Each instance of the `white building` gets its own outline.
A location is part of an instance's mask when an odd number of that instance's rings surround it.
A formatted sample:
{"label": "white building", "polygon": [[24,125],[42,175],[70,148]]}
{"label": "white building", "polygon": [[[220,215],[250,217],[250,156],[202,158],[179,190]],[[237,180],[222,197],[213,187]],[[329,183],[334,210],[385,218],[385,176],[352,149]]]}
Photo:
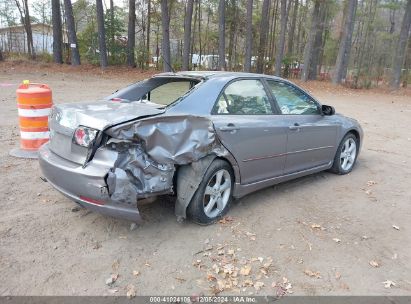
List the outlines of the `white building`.
{"label": "white building", "polygon": [[[27,42],[26,33],[22,24],[15,26],[0,28],[0,48],[6,52],[27,53]],[[35,53],[47,53],[52,54],[53,50],[53,31],[52,26],[45,24],[38,23],[40,24],[32,24],[33,44]],[[65,41],[65,35],[63,35],[63,41]]]}

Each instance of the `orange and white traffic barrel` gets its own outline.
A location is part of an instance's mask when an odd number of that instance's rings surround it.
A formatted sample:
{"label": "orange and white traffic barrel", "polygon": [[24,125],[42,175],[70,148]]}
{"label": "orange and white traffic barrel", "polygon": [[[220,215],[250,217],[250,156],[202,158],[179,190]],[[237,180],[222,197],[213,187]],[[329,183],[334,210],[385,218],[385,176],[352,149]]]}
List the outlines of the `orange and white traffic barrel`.
{"label": "orange and white traffic barrel", "polygon": [[52,105],[52,91],[46,84],[29,83],[28,81],[24,81],[18,88],[16,92],[17,96],[17,105],[19,118],[20,136],[20,149],[15,149],[10,152],[11,155],[19,157],[30,158],[36,158],[38,148],[49,140],[48,118]]}

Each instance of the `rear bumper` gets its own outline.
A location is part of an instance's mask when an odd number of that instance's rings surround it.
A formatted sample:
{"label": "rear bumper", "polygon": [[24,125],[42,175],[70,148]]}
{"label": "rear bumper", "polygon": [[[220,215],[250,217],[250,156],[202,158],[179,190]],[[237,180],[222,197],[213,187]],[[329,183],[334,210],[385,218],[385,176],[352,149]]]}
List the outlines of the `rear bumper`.
{"label": "rear bumper", "polygon": [[106,182],[106,177],[110,169],[110,167],[101,162],[91,162],[85,169],[79,164],[64,159],[52,152],[49,148],[49,144],[45,144],[39,150],[39,163],[43,175],[54,188],[70,199],[91,210],[104,214],[129,220],[135,222],[141,221],[141,217],[137,208],[137,197],[135,202],[120,203],[110,199]]}

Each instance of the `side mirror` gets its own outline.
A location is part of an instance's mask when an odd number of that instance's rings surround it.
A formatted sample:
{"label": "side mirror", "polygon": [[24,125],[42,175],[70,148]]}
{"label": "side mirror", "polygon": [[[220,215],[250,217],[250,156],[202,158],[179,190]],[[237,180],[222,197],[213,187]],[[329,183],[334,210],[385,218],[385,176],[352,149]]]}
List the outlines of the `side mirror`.
{"label": "side mirror", "polygon": [[322,109],[321,107],[322,113],[323,115],[330,116],[335,114],[335,108],[331,106],[327,105],[322,105]]}

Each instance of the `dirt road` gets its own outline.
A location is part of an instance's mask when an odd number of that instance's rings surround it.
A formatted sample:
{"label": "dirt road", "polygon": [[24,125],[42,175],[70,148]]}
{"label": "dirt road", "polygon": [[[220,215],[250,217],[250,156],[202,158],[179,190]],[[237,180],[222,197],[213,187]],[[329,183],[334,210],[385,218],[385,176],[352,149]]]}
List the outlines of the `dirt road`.
{"label": "dirt road", "polygon": [[[411,295],[411,165],[409,161],[411,154],[411,97],[406,95],[392,95],[376,91],[357,91],[333,88],[327,84],[312,83],[307,85],[322,102],[336,107],[337,111],[359,119],[364,129],[366,138],[356,168],[348,176],[338,176],[325,172],[269,188],[247,196],[234,204],[226,221],[204,228],[188,222],[180,224],[176,222],[172,202],[163,199],[141,207],[145,223],[131,231],[130,223],[82,210],[73,213],[74,204],[41,180],[37,161],[12,158],[8,152],[19,143],[15,97],[16,86],[24,79],[49,84],[53,90],[55,103],[91,100],[104,96],[140,77],[137,72],[135,76],[85,73],[71,73],[69,69],[53,73],[43,68],[27,72],[0,65],[0,190],[0,295],[122,295],[133,287],[138,295],[177,295],[210,294],[218,288],[224,289],[222,294],[264,294],[291,293],[299,295]],[[105,281],[113,275],[120,275],[110,287]],[[229,279],[223,280],[224,271]]]}

